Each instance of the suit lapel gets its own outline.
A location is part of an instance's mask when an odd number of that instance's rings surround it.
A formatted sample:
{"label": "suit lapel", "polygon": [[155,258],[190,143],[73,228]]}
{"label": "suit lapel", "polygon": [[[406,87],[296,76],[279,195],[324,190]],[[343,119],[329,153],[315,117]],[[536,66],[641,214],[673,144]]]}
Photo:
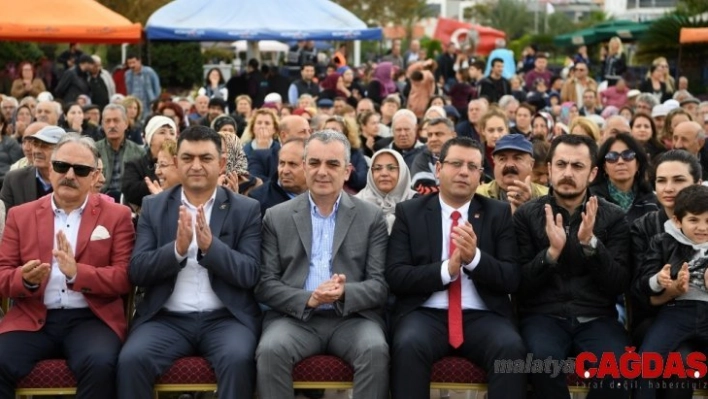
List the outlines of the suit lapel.
{"label": "suit lapel", "polygon": [[310,209],[309,194],[303,194],[292,200],[300,202],[295,209],[292,217],[299,237],[307,255],[307,259],[311,260],[312,232],[312,223],[310,213]]}
{"label": "suit lapel", "polygon": [[432,237],[431,241],[432,260],[439,260],[442,253],[443,244],[442,243],[442,231],[441,208],[439,200],[439,195],[435,195],[430,198],[426,207],[425,217],[426,223],[426,233],[423,237]]}
{"label": "suit lapel", "polygon": [[[177,232],[177,225],[179,218],[179,208],[181,204],[181,184],[173,188],[166,203],[166,209],[164,213],[158,213],[157,218],[159,232],[156,232],[156,236],[160,238],[160,245],[175,239]],[[164,225],[164,229],[160,228]]]}
{"label": "suit lapel", "polygon": [[81,221],[77,238],[76,249],[74,256],[75,259],[78,259],[86,247],[90,239],[91,234],[96,227],[99,216],[101,212],[101,208],[99,202],[99,197],[96,195],[90,195],[85,208],[81,216]]}
{"label": "suit lapel", "polygon": [[354,204],[346,193],[342,192],[342,196],[340,202],[335,222],[335,228],[332,251],[333,257],[337,254],[338,250],[345,239],[348,231],[352,224],[352,221],[356,213],[356,210]]}
{"label": "suit lapel", "polygon": [[475,194],[472,200],[469,207],[468,212],[468,219],[472,226],[476,236],[477,236],[477,247],[479,247],[483,236],[479,234],[482,232],[483,219],[484,215],[482,205]]}
{"label": "suit lapel", "polygon": [[36,214],[38,240],[39,260],[43,263],[49,263],[51,266],[53,255],[52,253],[55,241],[54,232],[54,216],[51,204],[51,196],[47,196],[42,201],[42,205],[37,209]]}
{"label": "suit lapel", "polygon": [[229,197],[224,188],[218,186],[214,204],[212,208],[209,224],[212,235],[218,238],[222,230],[224,221],[229,211],[230,204]]}

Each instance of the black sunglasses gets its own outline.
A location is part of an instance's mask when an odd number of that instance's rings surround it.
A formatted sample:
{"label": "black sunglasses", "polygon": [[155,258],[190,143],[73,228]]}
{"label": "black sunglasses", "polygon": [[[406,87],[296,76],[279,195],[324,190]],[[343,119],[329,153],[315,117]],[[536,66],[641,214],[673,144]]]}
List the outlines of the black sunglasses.
{"label": "black sunglasses", "polygon": [[81,177],[85,177],[95,170],[95,168],[87,165],[71,164],[66,162],[60,161],[52,161],[52,165],[53,169],[56,173],[64,174],[73,168],[75,175]]}
{"label": "black sunglasses", "polygon": [[605,161],[612,164],[618,162],[621,157],[624,162],[630,162],[636,158],[636,154],[632,149],[628,149],[621,152],[612,151],[608,152],[605,156]]}

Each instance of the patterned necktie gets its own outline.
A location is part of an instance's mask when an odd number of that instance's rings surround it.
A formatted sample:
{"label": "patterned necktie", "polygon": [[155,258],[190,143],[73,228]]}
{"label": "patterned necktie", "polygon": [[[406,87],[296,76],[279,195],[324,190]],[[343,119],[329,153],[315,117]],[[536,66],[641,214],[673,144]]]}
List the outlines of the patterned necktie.
{"label": "patterned necktie", "polygon": [[[459,348],[464,340],[463,334],[462,319],[461,292],[461,288],[462,270],[460,270],[458,278],[450,283],[448,290],[448,298],[449,302],[448,309],[448,320],[449,342],[452,347]],[[449,255],[451,257],[457,247],[452,239],[452,231],[458,224],[461,215],[457,210],[451,214],[452,222],[450,234]]]}

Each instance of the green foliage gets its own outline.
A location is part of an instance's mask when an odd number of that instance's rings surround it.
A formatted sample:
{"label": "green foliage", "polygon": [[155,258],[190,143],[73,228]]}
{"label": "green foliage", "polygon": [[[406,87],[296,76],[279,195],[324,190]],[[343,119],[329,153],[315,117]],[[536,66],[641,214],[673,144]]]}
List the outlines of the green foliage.
{"label": "green foliage", "polygon": [[0,41],[0,67],[4,68],[8,61],[16,62],[25,61],[25,60],[35,62],[44,55],[41,49],[35,43],[19,42],[10,42]]}
{"label": "green foliage", "polygon": [[693,15],[702,14],[708,12],[708,2],[704,0],[679,0],[677,7],[677,11],[684,14],[689,15]]}
{"label": "green foliage", "polygon": [[204,49],[202,53],[203,61],[206,64],[220,63],[218,62],[223,61],[226,63],[231,63],[235,57],[235,53],[233,48],[227,48],[214,46],[209,48]]}
{"label": "green foliage", "polygon": [[[678,59],[680,45],[679,40],[681,27],[708,27],[708,21],[692,18],[681,12],[667,15],[655,21],[640,41],[638,50],[636,54],[636,59],[640,62],[649,63],[655,58],[662,56],[668,59]],[[706,58],[708,58],[708,47],[704,43],[683,45],[682,50],[682,63],[690,64],[693,63],[704,63]]]}
{"label": "green foliage", "polygon": [[[517,0],[487,0],[464,10],[464,18],[475,22],[482,25],[492,27],[504,31],[507,35],[508,41],[520,38],[534,27],[534,13],[529,11],[524,3]],[[542,15],[539,15],[539,28],[543,26]]]}
{"label": "green foliage", "polygon": [[201,84],[202,78],[202,69],[203,60],[199,43],[193,42],[163,42],[153,41],[148,43],[149,58],[143,57],[143,62],[153,67],[160,77],[162,86],[171,89],[190,89],[196,85]]}
{"label": "green foliage", "polygon": [[421,48],[425,49],[428,57],[434,59],[438,55],[442,53],[443,49],[442,43],[436,39],[432,39],[426,36],[420,40]]}

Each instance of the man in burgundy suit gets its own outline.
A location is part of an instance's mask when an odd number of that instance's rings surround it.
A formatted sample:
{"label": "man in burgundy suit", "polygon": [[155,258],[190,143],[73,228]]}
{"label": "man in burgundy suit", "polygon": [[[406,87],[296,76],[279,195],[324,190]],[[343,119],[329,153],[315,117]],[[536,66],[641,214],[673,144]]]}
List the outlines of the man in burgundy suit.
{"label": "man in burgundy suit", "polygon": [[14,305],[0,323],[0,398],[13,398],[16,382],[29,373],[39,360],[51,358],[65,358],[78,383],[77,398],[115,398],[115,369],[122,342],[126,335],[126,323],[122,296],[128,294],[130,287],[127,270],[134,243],[134,231],[129,207],[108,202],[90,192],[98,177],[96,148],[92,139],[71,133],[64,136],[53,151],[50,178],[54,193],[10,209],[0,249],[0,296],[13,299]]}

